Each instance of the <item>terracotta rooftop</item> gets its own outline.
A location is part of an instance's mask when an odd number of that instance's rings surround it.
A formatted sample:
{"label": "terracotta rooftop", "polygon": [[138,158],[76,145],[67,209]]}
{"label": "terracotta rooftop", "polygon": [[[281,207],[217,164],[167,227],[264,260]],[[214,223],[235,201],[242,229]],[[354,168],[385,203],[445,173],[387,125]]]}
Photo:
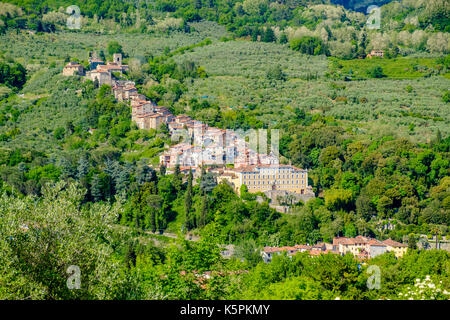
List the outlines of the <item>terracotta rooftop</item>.
{"label": "terracotta rooftop", "polygon": [[123,69],[124,66],[114,65],[99,65],[98,64],[97,69],[103,69],[112,70]]}
{"label": "terracotta rooftop", "polygon": [[89,72],[91,73],[104,73],[109,74],[109,72],[108,71],[96,69],[97,70],[93,70]]}
{"label": "terracotta rooftop", "polygon": [[383,242],[373,239],[371,239],[368,243],[369,246],[386,246]]}
{"label": "terracotta rooftop", "polygon": [[311,246],[305,245],[296,245],[295,247],[298,249],[305,249],[307,250],[311,249]]}
{"label": "terracotta rooftop", "polygon": [[387,239],[382,242],[388,246],[395,247],[407,247],[407,245],[393,240],[391,239]]}
{"label": "terracotta rooftop", "polygon": [[284,247],[279,248],[282,250],[292,251],[296,251],[298,249],[295,247],[284,246]]}
{"label": "terracotta rooftop", "polygon": [[263,249],[265,253],[272,253],[281,251],[281,249],[276,247],[266,247]]}
{"label": "terracotta rooftop", "polygon": [[310,255],[317,256],[323,253],[325,253],[324,251],[317,249],[311,249],[309,252]]}
{"label": "terracotta rooftop", "polygon": [[333,245],[337,245],[341,244],[346,245],[354,244],[353,240],[351,238],[341,237],[335,237],[333,240]]}

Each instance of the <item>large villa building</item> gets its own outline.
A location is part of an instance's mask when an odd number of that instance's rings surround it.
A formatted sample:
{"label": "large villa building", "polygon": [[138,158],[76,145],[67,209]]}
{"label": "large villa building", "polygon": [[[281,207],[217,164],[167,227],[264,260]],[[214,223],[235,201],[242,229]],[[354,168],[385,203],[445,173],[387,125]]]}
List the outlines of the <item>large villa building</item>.
{"label": "large villa building", "polygon": [[264,165],[261,164],[234,169],[225,169],[223,173],[217,178],[220,180],[229,182],[234,187],[235,191],[239,193],[241,185],[246,185],[250,193],[265,192],[271,190],[280,190],[300,194],[306,194],[312,192],[308,186],[308,174],[307,170],[302,169],[289,165],[274,164]]}

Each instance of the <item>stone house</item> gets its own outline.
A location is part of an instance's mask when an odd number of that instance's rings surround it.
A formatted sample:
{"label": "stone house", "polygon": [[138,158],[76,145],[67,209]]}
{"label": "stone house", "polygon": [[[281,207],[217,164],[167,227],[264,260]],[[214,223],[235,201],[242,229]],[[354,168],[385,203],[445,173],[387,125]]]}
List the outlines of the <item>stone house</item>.
{"label": "stone house", "polygon": [[80,75],[80,76],[84,75],[84,70],[83,66],[77,63],[72,61],[73,62],[69,62],[63,69],[63,75],[65,76],[69,76]]}

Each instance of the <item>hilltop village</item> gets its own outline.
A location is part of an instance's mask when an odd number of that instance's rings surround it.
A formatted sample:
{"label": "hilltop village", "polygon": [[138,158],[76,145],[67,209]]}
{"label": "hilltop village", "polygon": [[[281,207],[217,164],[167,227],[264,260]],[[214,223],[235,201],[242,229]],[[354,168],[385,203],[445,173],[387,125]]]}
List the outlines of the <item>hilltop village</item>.
{"label": "hilltop village", "polygon": [[265,132],[252,130],[246,133],[212,127],[200,121],[195,120],[186,115],[173,115],[167,107],[158,106],[143,95],[139,94],[134,82],[125,80],[117,80],[113,73],[122,74],[128,70],[128,65],[122,64],[122,56],[119,52],[113,55],[113,61],[103,62],[93,55],[89,57],[89,71],[85,72],[83,68],[79,63],[73,62],[68,63],[63,69],[63,76],[84,75],[86,79],[97,82],[99,86],[106,84],[111,87],[117,101],[129,103],[131,108],[132,120],[139,128],[147,130],[152,129],[158,130],[162,126],[166,126],[173,141],[180,142],[171,146],[160,157],[160,164],[169,169],[179,166],[181,171],[186,173],[192,171],[194,176],[198,176],[203,168],[216,176],[218,182],[225,181],[233,186],[234,190],[239,194],[241,190],[241,185],[245,185],[250,193],[263,193],[269,198],[273,200],[271,206],[282,212],[286,212],[287,208],[276,202],[281,198],[289,198],[291,203],[307,200],[314,197],[314,193],[308,183],[308,174],[307,170],[279,163],[277,134],[273,134],[269,153],[257,153],[256,136],[258,135],[260,141],[266,141]]}
{"label": "hilltop village", "polygon": [[[88,79],[97,82],[99,86],[106,84],[111,87],[117,101],[128,103],[131,108],[132,121],[142,130],[166,128],[175,144],[160,155],[160,165],[172,170],[177,166],[185,173],[192,172],[196,177],[203,170],[213,173],[219,182],[224,181],[232,185],[237,195],[242,192],[243,185],[249,193],[262,193],[271,201],[270,206],[278,211],[286,213],[289,207],[284,199],[289,199],[289,205],[314,198],[314,193],[308,183],[308,171],[291,165],[279,163],[277,141],[271,141],[270,153],[258,153],[251,139],[258,135],[260,141],[265,141],[260,132],[254,131],[247,135],[249,141],[246,140],[246,135],[240,132],[211,127],[186,115],[173,115],[167,107],[157,105],[139,93],[133,81],[115,79],[114,73],[122,74],[128,70],[128,66],[122,64],[122,54],[113,54],[113,61],[105,63],[95,57],[89,57],[90,70],[85,73],[82,66],[75,62],[68,63],[63,70],[64,76],[83,75]],[[342,255],[349,253],[355,256],[358,260],[363,261],[387,252],[393,252],[397,258],[403,256],[407,249],[407,245],[389,239],[382,242],[368,237],[358,236],[354,238],[339,237],[333,239],[333,243],[320,243],[313,245],[296,245],[292,247],[266,247],[260,252],[264,262],[270,262],[275,254],[286,253],[291,256],[299,252],[307,252],[312,256],[330,253]],[[278,140],[277,134],[272,134],[273,140]]]}

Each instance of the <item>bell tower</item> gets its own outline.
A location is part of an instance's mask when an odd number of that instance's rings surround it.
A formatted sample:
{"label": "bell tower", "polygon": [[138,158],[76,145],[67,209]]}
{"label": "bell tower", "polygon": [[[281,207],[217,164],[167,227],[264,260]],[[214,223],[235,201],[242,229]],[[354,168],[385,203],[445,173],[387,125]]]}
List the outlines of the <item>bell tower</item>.
{"label": "bell tower", "polygon": [[113,63],[117,64],[118,65],[122,65],[122,54],[120,53],[117,53],[113,54]]}

